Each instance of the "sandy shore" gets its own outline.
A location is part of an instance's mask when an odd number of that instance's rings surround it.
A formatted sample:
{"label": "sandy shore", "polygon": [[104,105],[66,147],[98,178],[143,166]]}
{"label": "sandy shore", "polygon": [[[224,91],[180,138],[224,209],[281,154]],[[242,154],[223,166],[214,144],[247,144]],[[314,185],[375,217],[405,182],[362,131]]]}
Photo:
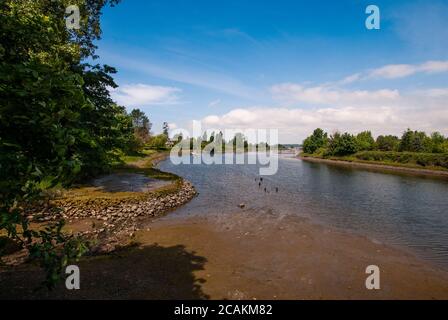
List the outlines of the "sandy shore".
{"label": "sandy shore", "polygon": [[379,164],[360,162],[355,162],[340,160],[326,159],[311,157],[298,156],[298,158],[304,161],[329,164],[332,165],[346,166],[350,167],[361,168],[369,170],[386,172],[397,173],[411,174],[413,175],[428,176],[444,178],[448,178],[448,171],[435,170],[406,167],[385,165],[383,164]]}
{"label": "sandy shore", "polygon": [[[61,287],[53,292],[32,293],[33,287],[38,284],[39,278],[35,268],[24,266],[12,272],[5,271],[0,273],[0,287],[9,289],[0,291],[0,298],[78,298],[101,299],[448,299],[448,274],[429,265],[403,251],[373,242],[366,238],[333,230],[312,224],[307,220],[294,217],[262,216],[250,210],[238,210],[232,215],[211,216],[207,218],[192,217],[180,218],[167,217],[147,223],[144,230],[137,233],[134,240],[139,246],[106,256],[89,258],[80,263],[81,273],[81,291],[68,291]],[[381,271],[381,290],[369,290],[365,289],[366,267],[373,264],[379,266]]]}

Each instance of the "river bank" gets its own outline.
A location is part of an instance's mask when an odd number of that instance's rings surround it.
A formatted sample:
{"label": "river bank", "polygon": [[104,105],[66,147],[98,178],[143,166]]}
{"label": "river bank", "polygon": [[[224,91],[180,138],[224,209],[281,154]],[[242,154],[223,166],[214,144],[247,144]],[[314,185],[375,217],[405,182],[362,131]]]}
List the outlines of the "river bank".
{"label": "river bank", "polygon": [[[0,287],[9,289],[0,291],[0,298],[81,299],[319,299],[448,299],[448,273],[436,269],[404,252],[356,235],[338,232],[326,227],[315,225],[306,220],[293,217],[261,216],[252,210],[239,210],[231,214],[210,218],[188,217],[172,219],[168,216],[148,223],[144,228],[136,233],[134,246],[106,255],[85,259],[79,263],[81,274],[81,290],[68,291],[62,285],[51,292],[41,291],[38,295],[30,289],[40,281],[33,269],[22,267],[14,272],[0,273]],[[376,264],[381,272],[381,290],[366,290],[366,266]]]}
{"label": "river bank", "polygon": [[[33,230],[38,230],[46,227],[50,222],[65,220],[64,232],[85,240],[89,244],[90,254],[104,254],[115,250],[131,243],[136,231],[140,229],[142,221],[159,217],[190,201],[196,195],[196,191],[192,184],[176,175],[158,170],[153,167],[168,156],[168,152],[156,152],[137,160],[126,163],[115,168],[109,173],[65,190],[53,190],[46,200],[33,204],[25,209]],[[16,266],[26,262],[28,255],[26,250],[16,250],[10,254],[2,256],[2,262],[7,265]]]}
{"label": "river bank", "polygon": [[297,155],[297,158],[304,161],[334,165],[344,166],[367,169],[385,172],[392,172],[409,174],[423,176],[428,176],[446,178],[448,179],[448,171],[427,169],[410,167],[402,166],[398,165],[390,165],[386,164],[369,162],[365,161],[355,160],[347,161],[349,160],[331,159],[321,158],[310,156]]}
{"label": "river bank", "polygon": [[[0,287],[9,289],[0,293],[0,298],[37,299],[448,299],[448,272],[414,254],[404,246],[395,246],[381,238],[368,238],[365,225],[375,226],[372,220],[379,220],[380,232],[387,233],[389,226],[397,236],[397,226],[427,227],[411,211],[423,212],[425,220],[439,216],[436,212],[430,215],[432,202],[438,207],[445,202],[446,184],[430,179],[423,184],[420,178],[375,174],[355,170],[347,175],[345,171],[303,163],[294,159],[283,159],[276,177],[265,177],[260,186],[257,168],[248,166],[176,166],[167,161],[160,163],[160,169],[165,172],[172,172],[192,182],[200,194],[184,206],[156,219],[143,216],[139,222],[139,230],[134,231],[126,246],[82,259],[78,264],[81,271],[81,290],[67,291],[62,283],[52,292],[33,292],[43,277],[36,266],[24,265],[0,271]],[[366,290],[366,267],[375,264],[380,268],[380,290]],[[444,238],[436,233],[445,234],[441,220],[436,231],[427,229],[433,241],[428,244],[444,253]],[[392,217],[403,204],[410,204],[410,208],[404,207],[406,223],[392,221],[385,223],[380,219]],[[366,217],[367,224],[360,222],[356,206],[336,208],[339,203],[354,205],[361,203],[362,217]],[[306,216],[317,217],[322,213],[329,214],[332,218],[319,224]],[[395,188],[406,183],[408,199],[391,187]],[[412,187],[425,196],[426,201],[418,201]],[[348,224],[354,222],[356,229],[350,229]],[[342,186],[354,186],[345,192]],[[338,216],[343,223],[335,223]],[[393,199],[386,198],[393,193]]]}

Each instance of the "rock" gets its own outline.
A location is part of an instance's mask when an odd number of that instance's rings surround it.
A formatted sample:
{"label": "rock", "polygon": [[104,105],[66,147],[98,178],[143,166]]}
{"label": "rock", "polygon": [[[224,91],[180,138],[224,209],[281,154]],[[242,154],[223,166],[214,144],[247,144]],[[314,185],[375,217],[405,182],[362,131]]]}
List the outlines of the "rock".
{"label": "rock", "polygon": [[241,209],[245,208],[246,205],[244,203],[240,203],[239,206]]}

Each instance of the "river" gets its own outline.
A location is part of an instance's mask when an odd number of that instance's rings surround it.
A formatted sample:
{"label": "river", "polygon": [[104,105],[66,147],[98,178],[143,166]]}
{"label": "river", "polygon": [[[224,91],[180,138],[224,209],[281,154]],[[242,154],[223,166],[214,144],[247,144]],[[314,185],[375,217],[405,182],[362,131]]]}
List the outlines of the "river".
{"label": "river", "polygon": [[383,173],[353,168],[306,162],[288,155],[280,155],[278,172],[272,176],[264,176],[260,187],[259,165],[225,165],[187,164],[175,165],[168,159],[159,164],[160,169],[178,174],[192,182],[200,194],[188,204],[170,215],[170,219],[180,216],[204,215],[209,216],[233,212],[240,209],[239,204],[245,204],[244,210],[250,210],[261,215],[271,214],[278,217],[294,215],[311,219],[311,221],[369,237],[374,241],[409,249],[418,256],[448,270],[448,180],[400,174]]}

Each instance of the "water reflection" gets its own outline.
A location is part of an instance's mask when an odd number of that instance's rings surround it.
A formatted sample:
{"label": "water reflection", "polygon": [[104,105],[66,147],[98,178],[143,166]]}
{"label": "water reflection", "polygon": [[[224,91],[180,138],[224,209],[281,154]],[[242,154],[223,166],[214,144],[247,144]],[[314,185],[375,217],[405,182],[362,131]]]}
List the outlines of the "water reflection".
{"label": "water reflection", "polygon": [[179,174],[192,182],[200,193],[193,201],[175,213],[182,215],[209,215],[235,212],[239,203],[245,203],[248,209],[259,210],[261,215],[271,211],[275,214],[288,214],[309,217],[320,222],[369,236],[393,244],[405,245],[416,250],[417,254],[448,267],[448,184],[447,180],[374,172],[352,168],[305,162],[299,160],[281,156],[279,160],[279,169],[276,175],[264,177],[261,188],[259,184],[258,165],[174,165],[168,160],[160,164],[161,169]]}

